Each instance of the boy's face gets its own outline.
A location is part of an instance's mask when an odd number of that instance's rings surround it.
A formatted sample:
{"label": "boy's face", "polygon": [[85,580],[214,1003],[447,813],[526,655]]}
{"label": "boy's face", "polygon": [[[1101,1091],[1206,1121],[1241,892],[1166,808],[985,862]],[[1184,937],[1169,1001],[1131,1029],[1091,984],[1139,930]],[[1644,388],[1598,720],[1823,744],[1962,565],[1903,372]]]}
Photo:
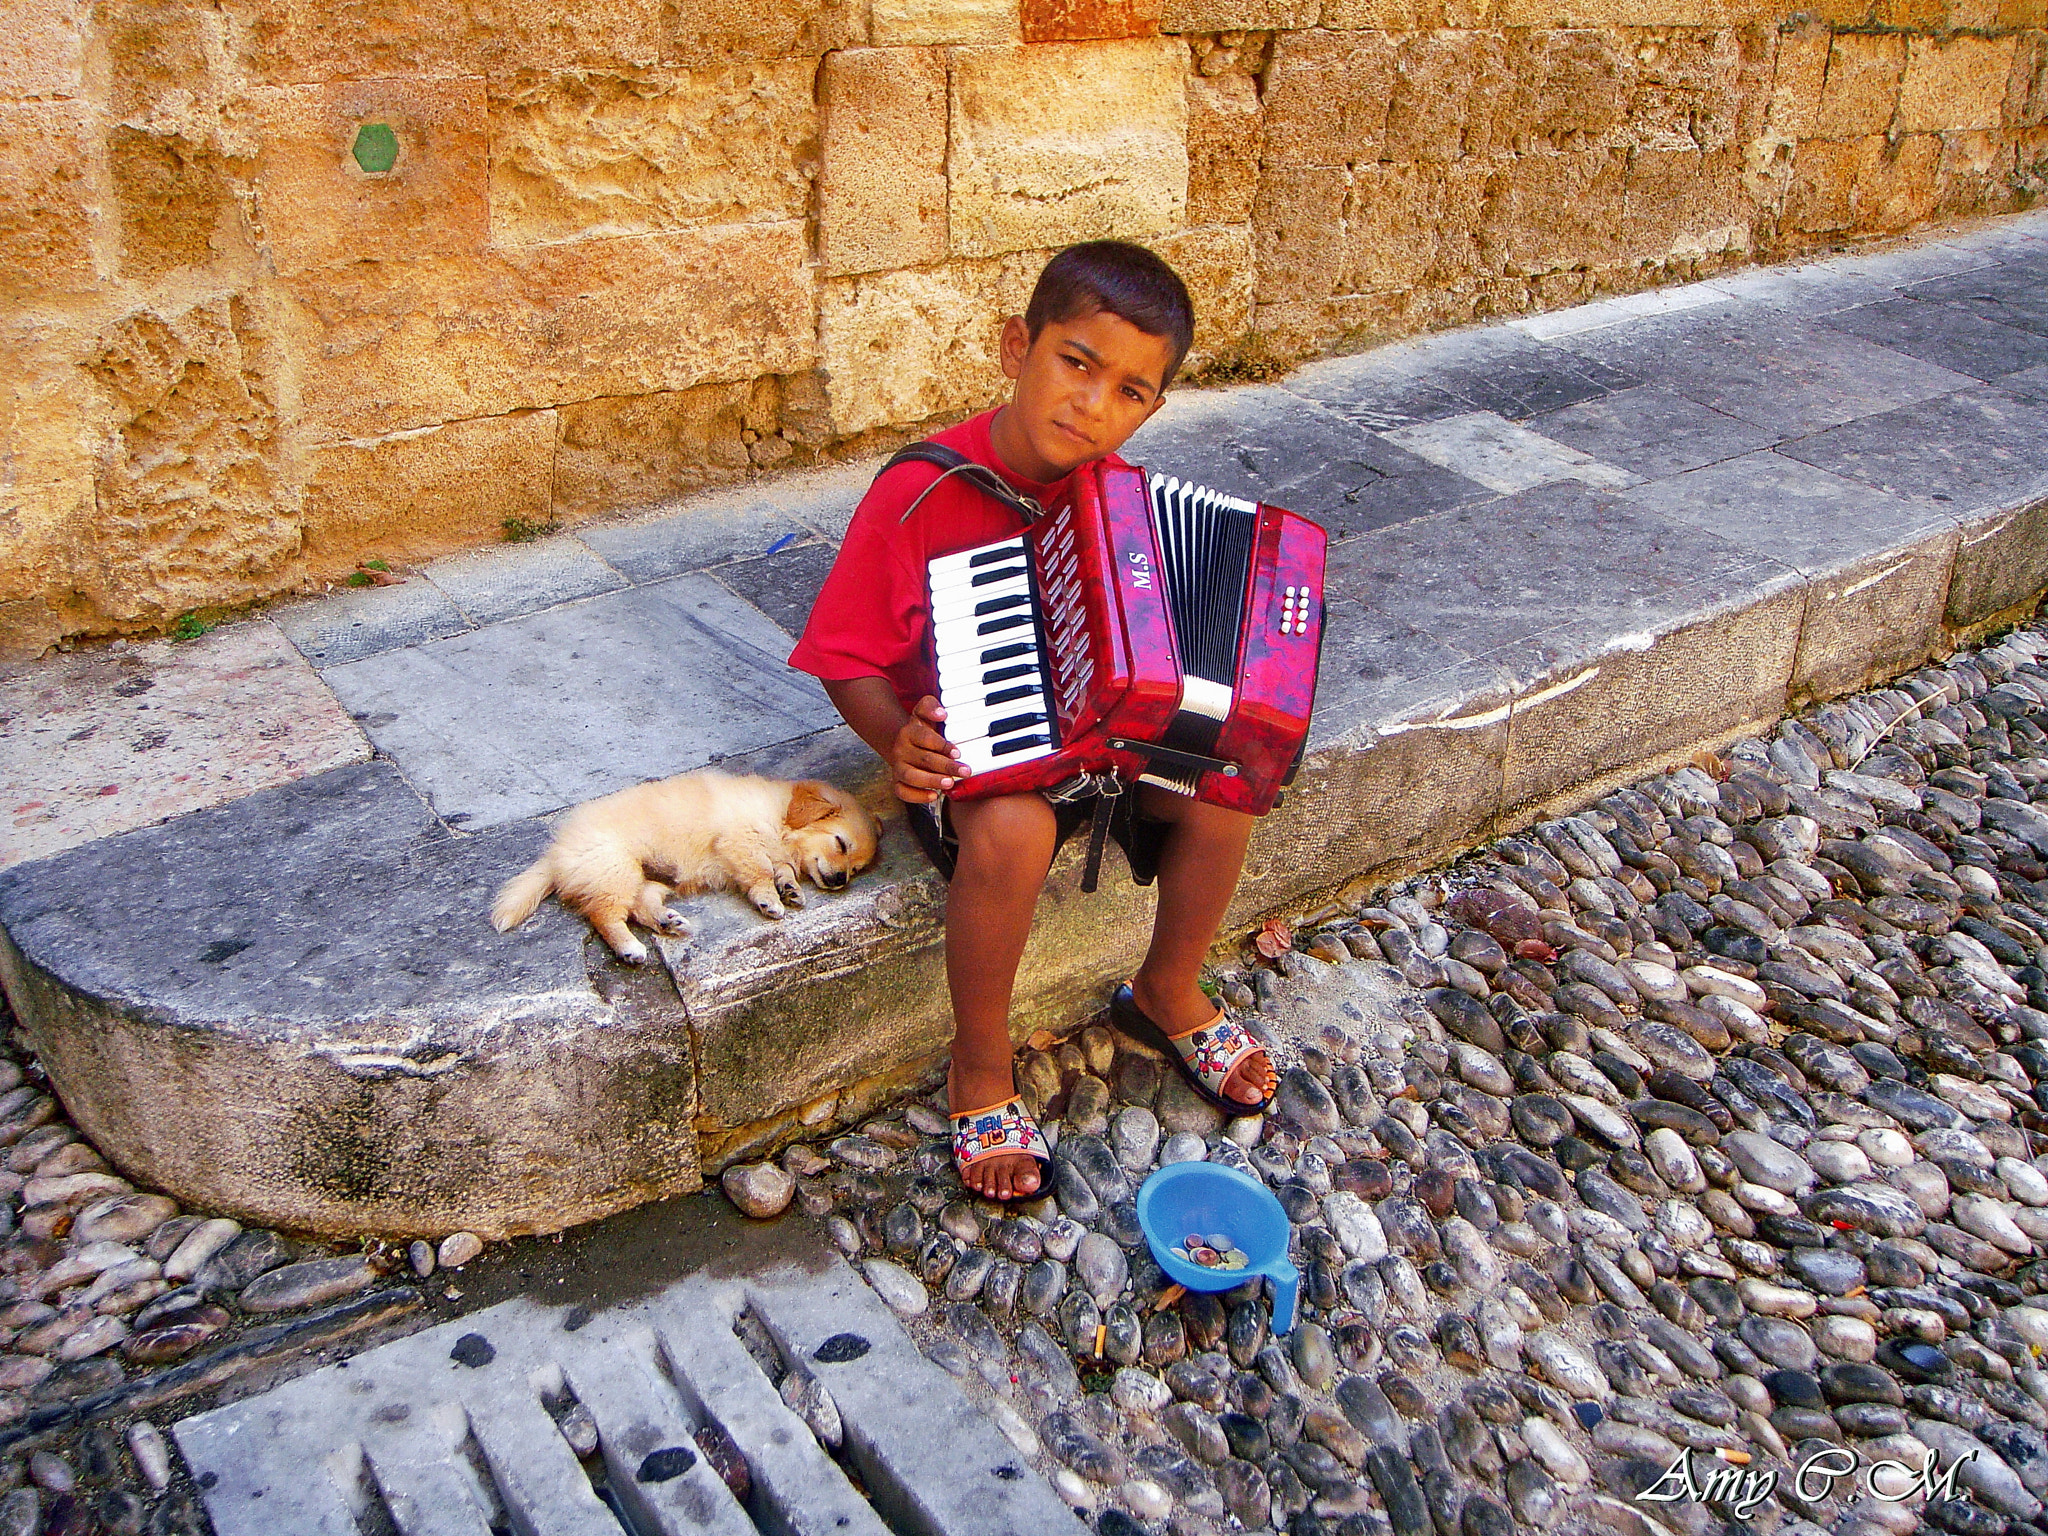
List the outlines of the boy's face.
{"label": "boy's face", "polygon": [[1169,340],[1142,331],[1121,317],[1105,311],[1079,319],[1046,324],[1034,340],[1021,317],[1012,317],[1005,325],[1001,347],[1002,371],[1016,383],[1011,402],[997,417],[991,432],[997,453],[1014,472],[1033,481],[1048,482],[1063,478],[1081,464],[1115,451],[1163,404],[1163,381],[1172,356]]}

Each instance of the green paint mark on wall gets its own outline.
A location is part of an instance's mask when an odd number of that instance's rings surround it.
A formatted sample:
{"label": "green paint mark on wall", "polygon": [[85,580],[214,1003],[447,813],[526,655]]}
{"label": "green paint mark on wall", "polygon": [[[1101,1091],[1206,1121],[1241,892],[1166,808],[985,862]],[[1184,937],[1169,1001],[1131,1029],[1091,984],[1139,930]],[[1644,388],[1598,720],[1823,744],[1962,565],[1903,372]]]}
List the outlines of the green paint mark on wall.
{"label": "green paint mark on wall", "polygon": [[398,142],[396,134],[390,126],[380,123],[368,123],[360,127],[353,143],[352,154],[360,169],[367,174],[379,174],[389,172],[395,164],[398,154]]}

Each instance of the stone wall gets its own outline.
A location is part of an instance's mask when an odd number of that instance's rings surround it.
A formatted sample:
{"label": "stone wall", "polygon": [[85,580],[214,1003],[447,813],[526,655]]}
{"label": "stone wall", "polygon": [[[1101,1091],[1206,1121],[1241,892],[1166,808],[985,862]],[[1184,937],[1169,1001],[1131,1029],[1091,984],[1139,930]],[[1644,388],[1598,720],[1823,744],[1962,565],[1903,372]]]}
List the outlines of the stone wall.
{"label": "stone wall", "polygon": [[0,68],[0,652],[29,655],[68,634],[145,628],[347,574],[365,556],[407,560],[500,537],[505,519],[568,521],[824,455],[864,450],[993,398],[996,321],[1020,308],[1045,254],[1070,240],[1115,234],[1152,243],[1185,271],[1201,305],[1200,356],[1218,375],[1428,327],[1551,306],[2030,200],[2048,176],[2048,0],[1831,0],[1797,15],[1750,0],[546,0],[97,0],[13,0]]}

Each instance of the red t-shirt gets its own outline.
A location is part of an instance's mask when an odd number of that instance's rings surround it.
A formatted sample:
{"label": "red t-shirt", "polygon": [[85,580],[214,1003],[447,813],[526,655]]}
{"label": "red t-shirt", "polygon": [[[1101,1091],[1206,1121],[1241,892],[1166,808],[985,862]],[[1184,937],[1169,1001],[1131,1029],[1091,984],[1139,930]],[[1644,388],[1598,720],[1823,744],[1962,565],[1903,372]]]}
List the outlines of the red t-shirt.
{"label": "red t-shirt", "polygon": [[[879,475],[857,508],[833,567],[818,597],[788,664],[827,681],[879,675],[888,681],[907,710],[938,687],[927,644],[927,567],[930,559],[1014,536],[1023,526],[1018,514],[955,476],[933,488],[906,522],[903,512],[943,473],[937,466],[911,461]],[[1010,471],[994,451],[990,435],[991,409],[931,438],[998,472],[1016,490],[1049,505],[1065,482],[1048,485],[1028,481]],[[1106,461],[1117,466],[1125,462],[1113,453]]]}

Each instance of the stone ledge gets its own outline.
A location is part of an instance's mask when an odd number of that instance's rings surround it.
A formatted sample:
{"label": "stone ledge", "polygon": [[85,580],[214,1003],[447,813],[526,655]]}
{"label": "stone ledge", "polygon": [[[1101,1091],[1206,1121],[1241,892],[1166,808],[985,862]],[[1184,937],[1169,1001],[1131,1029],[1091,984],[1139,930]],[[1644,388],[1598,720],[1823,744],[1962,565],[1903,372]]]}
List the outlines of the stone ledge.
{"label": "stone ledge", "polygon": [[[413,1235],[467,1228],[489,1236],[554,1230],[700,1184],[700,1169],[763,1151],[807,1128],[861,1117],[885,1090],[928,1074],[947,1042],[939,884],[898,827],[876,872],[775,925],[718,896],[689,903],[695,934],[661,943],[666,970],[621,968],[557,906],[511,936],[493,933],[481,916],[497,883],[540,846],[545,824],[527,819],[469,837],[448,833],[388,762],[344,767],[0,873],[0,969],[27,1033],[73,1118],[124,1173],[187,1203],[290,1229]],[[1804,606],[1824,582],[1767,563],[1748,567],[1748,591],[1723,586],[1666,607],[1653,633],[1587,627],[1544,647],[1535,666],[1463,661],[1360,693],[1332,685],[1302,777],[1256,840],[1228,931],[1343,887],[1380,884],[1780,714],[1797,675]],[[1049,884],[1020,982],[1014,1030],[1071,1025],[1142,952],[1151,903],[1114,870],[1097,897],[1079,897],[1077,848],[1067,851]],[[2048,548],[1994,539],[2004,568],[1969,573],[1968,588],[2001,599],[2048,584]],[[1324,675],[1336,685],[1382,654],[1383,638],[1365,626],[1332,635]],[[1866,610],[1859,641],[1896,670],[1943,648],[1938,639],[1907,657],[1878,613]],[[808,764],[856,764],[830,732],[802,747]],[[2039,504],[1979,524],[2007,527],[2039,516]],[[1859,639],[1834,627],[1830,656]],[[1570,686],[1596,672],[1615,686]]]}

